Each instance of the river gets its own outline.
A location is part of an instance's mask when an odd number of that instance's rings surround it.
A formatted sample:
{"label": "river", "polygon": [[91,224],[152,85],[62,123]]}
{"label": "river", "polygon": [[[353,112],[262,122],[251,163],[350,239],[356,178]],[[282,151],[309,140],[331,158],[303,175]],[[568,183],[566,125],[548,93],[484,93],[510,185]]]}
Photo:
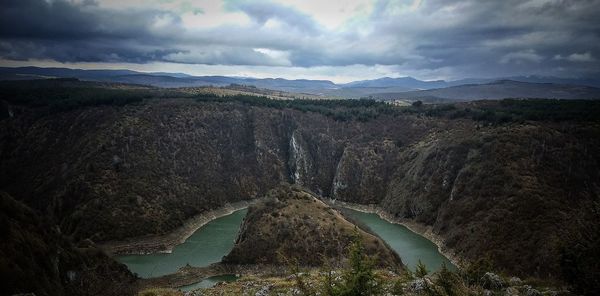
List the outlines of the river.
{"label": "river", "polygon": [[[187,264],[198,267],[206,266],[218,262],[231,250],[243,219],[248,210],[243,209],[226,216],[218,218],[208,223],[199,229],[182,244],[175,247],[171,253],[163,253],[143,255],[129,255],[116,257],[117,260],[127,265],[130,270],[143,278],[155,277],[172,273]],[[403,263],[413,270],[419,259],[427,266],[428,270],[438,270],[444,262],[451,269],[455,268],[448,259],[438,252],[437,246],[425,238],[413,232],[401,225],[390,223],[382,219],[378,215],[349,210],[348,214],[365,225],[387,242],[389,246],[401,256]]]}
{"label": "river", "polygon": [[419,259],[426,266],[429,271],[437,271],[444,262],[449,269],[455,270],[456,268],[448,259],[439,252],[437,246],[432,242],[420,235],[413,232],[404,226],[397,224],[391,223],[381,218],[377,214],[371,213],[367,213],[346,209],[345,212],[353,218],[370,228],[370,230],[382,238],[401,258],[404,264],[414,271]]}
{"label": "river", "polygon": [[230,252],[233,246],[242,221],[246,214],[247,209],[243,209],[235,212],[229,215],[218,218],[208,223],[200,228],[183,243],[175,247],[171,253],[162,253],[143,255],[128,255],[115,257],[117,260],[127,265],[130,270],[142,278],[155,277],[176,272],[179,268],[189,264],[192,266],[201,267],[206,266],[220,261],[222,257]]}

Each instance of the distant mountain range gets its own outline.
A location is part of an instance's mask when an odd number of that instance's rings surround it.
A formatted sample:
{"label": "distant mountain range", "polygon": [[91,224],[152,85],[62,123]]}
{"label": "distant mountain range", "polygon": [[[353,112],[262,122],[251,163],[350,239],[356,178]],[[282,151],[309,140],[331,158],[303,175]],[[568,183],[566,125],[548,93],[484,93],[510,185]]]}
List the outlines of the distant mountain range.
{"label": "distant mountain range", "polygon": [[454,86],[443,88],[415,91],[388,93],[380,93],[373,96],[380,99],[406,99],[430,101],[465,101],[487,99],[520,98],[542,98],[565,99],[600,99],[600,88],[580,85],[548,83],[536,83],[507,80],[500,80],[489,83],[481,84],[470,84]]}
{"label": "distant mountain range", "polygon": [[443,88],[461,85],[474,84],[486,84],[498,81],[508,80],[520,82],[537,83],[570,84],[596,87],[600,87],[600,80],[594,79],[579,79],[563,78],[547,76],[511,76],[513,77],[490,78],[472,78],[450,81],[439,80],[431,81],[423,81],[410,77],[391,78],[387,77],[371,80],[357,81],[341,85],[344,87],[366,87],[377,88],[400,87],[415,90],[423,90],[439,88]]}
{"label": "distant mountain range", "polygon": [[347,98],[371,97],[386,99],[409,99],[420,98],[457,100],[492,99],[511,97],[566,98],[578,98],[591,99],[599,98],[600,79],[576,79],[536,76],[519,76],[503,78],[475,78],[452,81],[437,80],[433,81],[424,81],[409,77],[392,78],[387,77],[371,80],[364,80],[341,84],[336,84],[327,80],[312,80],[304,79],[292,80],[280,78],[254,78],[219,76],[194,76],[182,73],[168,73],[164,72],[146,73],[127,70],[88,70],[60,68],[21,67],[17,68],[0,67],[0,80],[12,80],[72,77],[84,80],[140,84],[163,87],[227,86],[231,84],[250,85],[257,87],[281,91]]}
{"label": "distant mountain range", "polygon": [[344,87],[359,88],[380,88],[399,87],[409,89],[426,89],[448,87],[448,82],[442,80],[430,81],[423,81],[410,77],[404,77],[396,78],[384,77],[380,79],[356,81],[341,85]]}
{"label": "distant mountain range", "polygon": [[145,73],[128,70],[89,70],[58,68],[22,67],[16,68],[0,67],[0,80],[15,80],[30,79],[53,78],[78,78],[84,80],[141,84],[150,85],[158,87],[187,87],[210,86],[226,86],[232,84],[252,85],[257,87],[283,91],[296,92],[319,93],[326,90],[339,88],[339,86],[330,81],[324,80],[309,80],[303,79],[295,80],[291,80],[279,78],[248,78],[221,76],[193,76],[181,73]]}

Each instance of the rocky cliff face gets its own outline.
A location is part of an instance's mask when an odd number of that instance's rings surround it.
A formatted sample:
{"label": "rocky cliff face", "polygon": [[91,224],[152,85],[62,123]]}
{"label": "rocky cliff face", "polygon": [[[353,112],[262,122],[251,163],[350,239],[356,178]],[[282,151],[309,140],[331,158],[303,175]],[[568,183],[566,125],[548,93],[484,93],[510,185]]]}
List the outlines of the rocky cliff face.
{"label": "rocky cliff face", "polygon": [[512,272],[549,277],[559,276],[560,231],[585,204],[598,200],[599,182],[600,128],[597,123],[543,122],[514,123],[492,127],[480,127],[472,120],[435,118],[418,115],[382,116],[367,122],[337,121],[317,113],[249,106],[233,103],[204,103],[176,99],[151,101],[120,107],[89,107],[39,117],[34,110],[26,110],[14,117],[0,121],[0,173],[0,187],[34,208],[48,214],[60,224],[63,231],[79,239],[88,238],[99,241],[167,232],[195,214],[233,201],[258,197],[283,181],[299,184],[321,195],[335,199],[365,204],[378,204],[397,217],[411,219],[429,225],[445,239],[445,244],[467,259],[489,255],[500,267]]}

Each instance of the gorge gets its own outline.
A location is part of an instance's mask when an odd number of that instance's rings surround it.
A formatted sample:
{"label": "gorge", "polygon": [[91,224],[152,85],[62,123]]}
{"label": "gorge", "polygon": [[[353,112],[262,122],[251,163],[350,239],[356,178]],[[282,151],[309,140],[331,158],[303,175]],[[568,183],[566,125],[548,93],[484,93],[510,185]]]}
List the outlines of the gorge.
{"label": "gorge", "polygon": [[0,0],[0,296],[600,296],[600,20],[600,0],[335,0]]}
{"label": "gorge", "polygon": [[[257,199],[284,181],[299,185],[322,198],[364,205],[377,205],[391,217],[427,228],[441,239],[441,249],[468,263],[487,256],[498,271],[519,276],[568,282],[562,262],[567,259],[576,261],[586,252],[571,254],[564,252],[596,226],[585,221],[595,221],[600,178],[598,168],[600,126],[593,120],[521,120],[492,124],[453,114],[465,108],[438,115],[427,109],[412,108],[410,112],[389,112],[386,106],[344,106],[305,111],[294,108],[273,107],[236,100],[210,100],[176,97],[166,99],[152,98],[124,105],[92,105],[56,112],[43,107],[9,103],[13,116],[0,121],[1,189],[60,227],[61,233],[74,241],[90,241],[102,245],[117,241],[170,233],[195,216],[231,203]],[[350,119],[339,118],[325,110],[340,110],[349,113]],[[365,110],[377,116],[360,119]]]}

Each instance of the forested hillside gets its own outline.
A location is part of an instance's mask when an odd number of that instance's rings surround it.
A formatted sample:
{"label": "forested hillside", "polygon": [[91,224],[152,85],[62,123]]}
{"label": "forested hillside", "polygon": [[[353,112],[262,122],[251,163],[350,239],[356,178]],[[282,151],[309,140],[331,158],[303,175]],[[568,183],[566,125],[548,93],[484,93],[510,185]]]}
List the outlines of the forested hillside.
{"label": "forested hillside", "polygon": [[0,188],[59,226],[61,232],[79,241],[87,239],[98,242],[169,232],[193,216],[233,201],[259,197],[283,181],[303,186],[323,197],[363,204],[377,204],[396,217],[429,226],[442,237],[444,246],[468,262],[487,256],[499,270],[519,275],[565,280],[591,286],[599,269],[582,258],[598,258],[598,238],[592,234],[597,224],[599,181],[600,129],[596,102],[528,101],[507,101],[450,105],[421,105],[397,107],[371,101],[270,101],[266,98],[238,96],[196,96],[160,93],[121,103],[119,94],[102,100],[103,104],[74,103],[74,107],[54,109],[52,103],[36,103],[38,96],[26,101],[19,97],[4,96],[4,118],[0,122]]}

